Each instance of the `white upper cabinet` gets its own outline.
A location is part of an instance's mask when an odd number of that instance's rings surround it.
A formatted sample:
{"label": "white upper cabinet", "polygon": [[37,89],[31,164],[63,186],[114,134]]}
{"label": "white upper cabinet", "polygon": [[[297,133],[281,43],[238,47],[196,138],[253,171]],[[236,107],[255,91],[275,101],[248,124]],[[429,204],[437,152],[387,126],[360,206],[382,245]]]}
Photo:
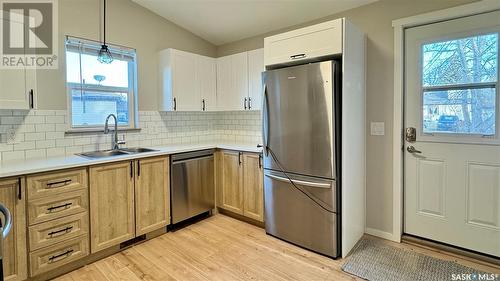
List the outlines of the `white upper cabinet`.
{"label": "white upper cabinet", "polygon": [[172,49],[166,49],[159,52],[159,70],[160,80],[159,111],[225,111],[260,110],[262,101],[262,80],[261,76],[264,69],[264,49],[259,49],[218,58],[217,59]]}
{"label": "white upper cabinet", "polygon": [[160,86],[159,107],[159,111],[202,111],[205,107],[205,110],[215,110],[215,89],[216,85],[215,74],[215,59],[173,49],[167,49],[160,52],[159,59]]}
{"label": "white upper cabinet", "polygon": [[[19,68],[14,69],[0,69],[0,109],[17,109],[26,110],[35,108],[36,103],[34,93],[36,85],[36,69]],[[17,24],[22,25],[22,23],[13,22],[10,24]],[[4,18],[2,21],[6,21]],[[1,24],[5,26],[5,23]]]}
{"label": "white upper cabinet", "polygon": [[264,63],[264,49],[256,49],[248,52],[248,75],[249,79],[248,102],[247,110],[260,110],[262,106],[262,98],[263,93],[262,86],[262,74],[265,70]]}
{"label": "white upper cabinet", "polygon": [[248,60],[247,53],[245,52],[224,57],[217,58],[217,106],[218,110],[224,111],[243,110],[248,108]]}
{"label": "white upper cabinet", "polygon": [[334,55],[342,53],[343,19],[337,19],[284,33],[264,38],[265,60],[265,66],[280,64],[288,64],[297,61]]}
{"label": "white upper cabinet", "polygon": [[217,110],[216,79],[216,60],[213,58],[201,56],[198,56],[197,63],[197,91],[201,99],[199,106],[199,110],[206,111],[213,111]]}

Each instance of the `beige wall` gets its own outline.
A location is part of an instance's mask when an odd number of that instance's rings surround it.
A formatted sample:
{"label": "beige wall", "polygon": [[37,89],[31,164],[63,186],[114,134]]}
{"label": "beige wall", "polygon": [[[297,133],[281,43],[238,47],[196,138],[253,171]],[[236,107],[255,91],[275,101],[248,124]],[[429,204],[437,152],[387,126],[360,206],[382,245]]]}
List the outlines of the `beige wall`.
{"label": "beige wall", "polygon": [[[162,49],[171,47],[200,54],[212,56],[216,56],[216,47],[210,43],[138,5],[128,0],[108,0],[107,19],[107,42],[134,48],[137,50],[138,72],[138,104],[140,110],[156,110],[158,89],[157,52]],[[67,105],[65,80],[64,47],[64,35],[70,35],[99,41],[100,15],[100,0],[59,0],[59,70],[40,70],[37,74],[38,109],[66,109]]]}
{"label": "beige wall", "polygon": [[393,229],[392,216],[392,140],[393,134],[392,129],[393,121],[393,37],[392,20],[431,11],[459,5],[475,1],[471,0],[380,0],[380,1],[325,18],[297,26],[219,46],[216,54],[220,56],[263,47],[263,37],[300,27],[340,17],[346,17],[366,33],[367,37],[367,123],[369,129],[369,123],[373,121],[384,121],[386,130],[385,136],[370,136],[367,129],[367,227],[391,233]]}

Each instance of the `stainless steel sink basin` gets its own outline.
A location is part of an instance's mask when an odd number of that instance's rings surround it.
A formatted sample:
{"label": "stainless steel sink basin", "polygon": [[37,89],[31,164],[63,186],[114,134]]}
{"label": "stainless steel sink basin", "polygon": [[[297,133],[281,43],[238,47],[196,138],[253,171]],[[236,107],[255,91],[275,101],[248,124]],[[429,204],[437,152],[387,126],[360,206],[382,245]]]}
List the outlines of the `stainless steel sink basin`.
{"label": "stainless steel sink basin", "polygon": [[77,155],[88,158],[101,158],[115,156],[128,154],[129,153],[119,150],[106,150],[104,151],[96,151],[83,153],[77,154]]}
{"label": "stainless steel sink basin", "polygon": [[82,153],[76,154],[79,156],[95,159],[122,155],[134,154],[157,151],[153,149],[143,148],[138,147],[140,148],[126,148],[114,150],[109,150],[97,151]]}
{"label": "stainless steel sink basin", "polygon": [[157,151],[157,150],[147,148],[143,148],[137,147],[139,148],[126,148],[120,149],[120,151],[124,151],[128,153],[134,154],[137,153],[141,153]]}

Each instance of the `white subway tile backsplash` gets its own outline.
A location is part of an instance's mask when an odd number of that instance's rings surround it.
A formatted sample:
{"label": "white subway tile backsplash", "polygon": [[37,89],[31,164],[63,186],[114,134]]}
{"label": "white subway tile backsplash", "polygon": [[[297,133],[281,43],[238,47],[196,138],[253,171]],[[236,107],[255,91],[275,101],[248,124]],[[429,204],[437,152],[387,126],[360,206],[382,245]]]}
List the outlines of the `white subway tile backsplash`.
{"label": "white subway tile backsplash", "polygon": [[47,152],[46,149],[38,149],[34,150],[26,150],[25,153],[25,157],[26,159],[39,158],[43,158],[47,156]]}
{"label": "white subway tile backsplash", "polygon": [[[142,147],[217,141],[236,141],[256,143],[260,142],[260,112],[173,112],[139,111],[139,122],[140,132],[132,131],[119,134],[119,138],[127,142],[125,146],[131,147],[144,146]],[[65,110],[34,110],[30,111],[14,110],[0,110],[0,161],[7,161],[17,159],[62,156],[94,150],[110,149],[111,143],[111,134],[105,135],[101,133],[91,133],[66,135],[65,132],[69,127],[67,123],[69,119]],[[8,129],[14,129],[16,133],[14,144],[7,143],[6,134]]]}
{"label": "white subway tile backsplash", "polygon": [[14,151],[2,152],[2,161],[17,160],[26,158],[25,157],[25,151],[23,150],[19,150],[21,151]]}

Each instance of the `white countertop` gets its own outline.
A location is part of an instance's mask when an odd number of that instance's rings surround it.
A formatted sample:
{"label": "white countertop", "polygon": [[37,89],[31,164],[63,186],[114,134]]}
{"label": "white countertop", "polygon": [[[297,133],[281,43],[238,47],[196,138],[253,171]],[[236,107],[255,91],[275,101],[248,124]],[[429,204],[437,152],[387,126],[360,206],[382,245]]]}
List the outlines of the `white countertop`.
{"label": "white countertop", "polygon": [[0,178],[10,177],[57,170],[73,168],[93,165],[121,161],[148,157],[173,154],[206,149],[215,149],[215,148],[257,153],[261,152],[261,148],[257,148],[257,144],[233,143],[202,143],[200,144],[182,144],[159,147],[146,147],[157,151],[134,154],[129,154],[93,159],[83,157],[75,155],[70,156],[52,157],[35,159],[19,160],[5,161],[0,163]]}

